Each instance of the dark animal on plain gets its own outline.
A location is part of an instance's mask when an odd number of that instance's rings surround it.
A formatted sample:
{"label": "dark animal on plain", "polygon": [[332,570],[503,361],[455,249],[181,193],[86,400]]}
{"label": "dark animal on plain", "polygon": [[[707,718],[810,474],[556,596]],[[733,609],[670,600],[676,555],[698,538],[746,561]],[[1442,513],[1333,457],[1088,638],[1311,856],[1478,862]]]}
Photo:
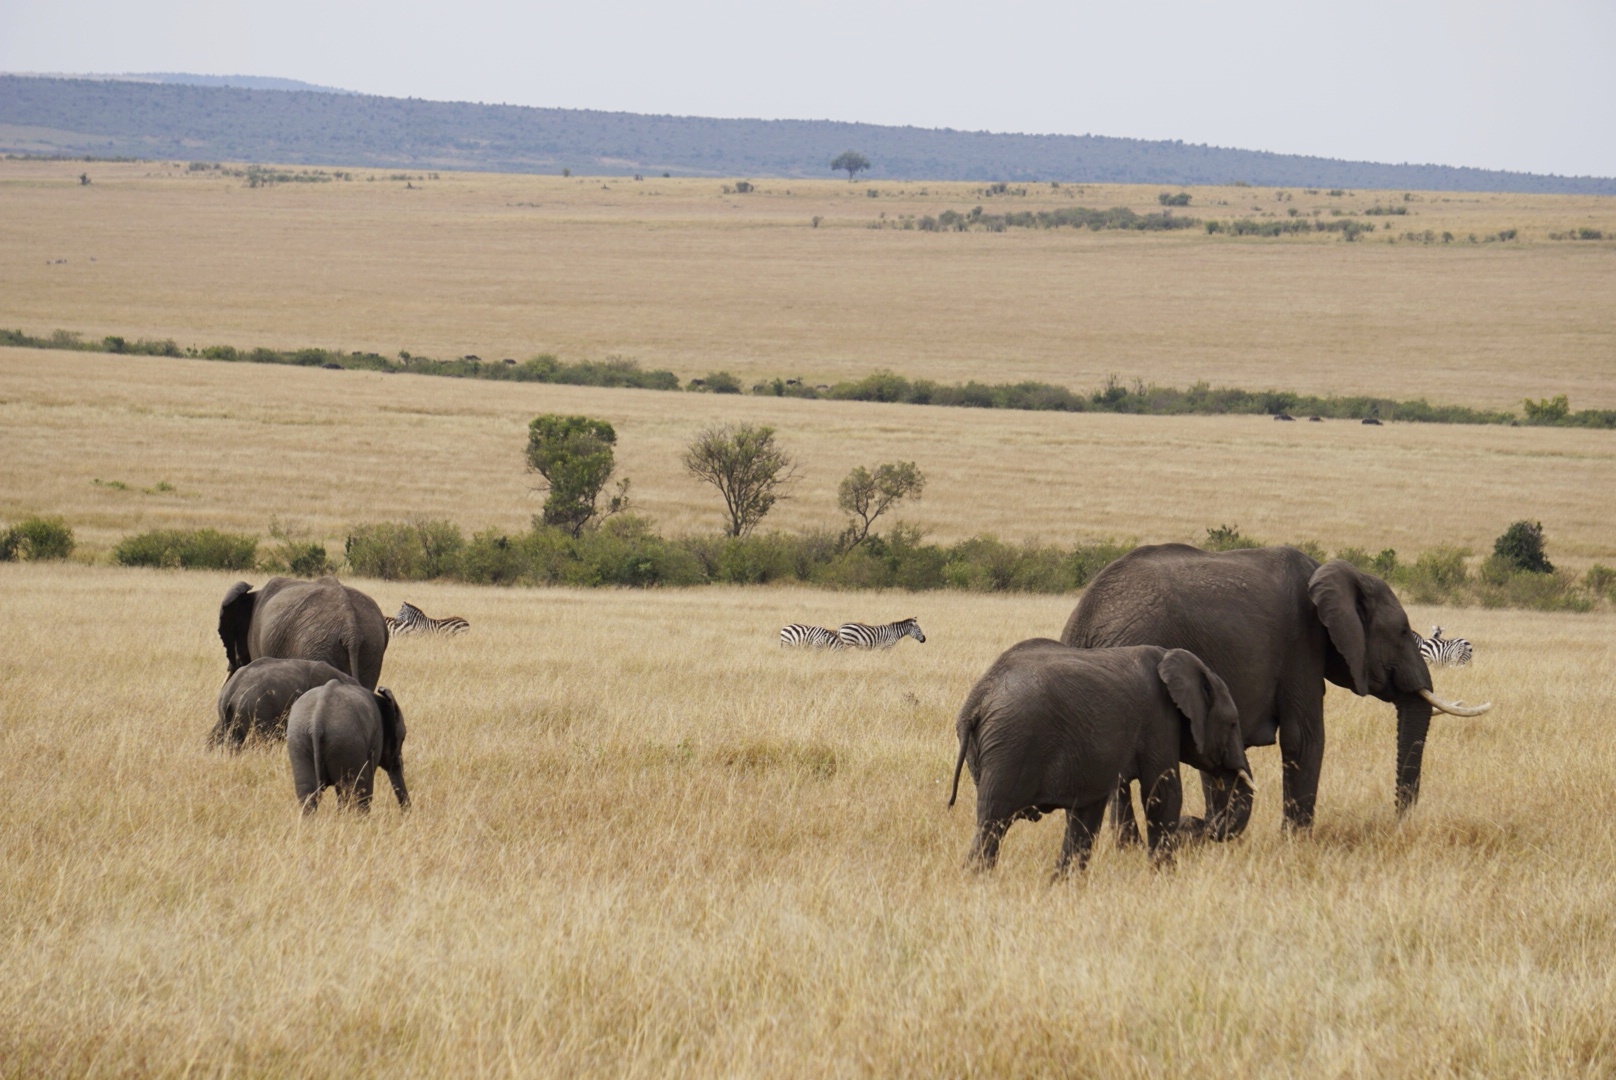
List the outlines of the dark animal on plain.
{"label": "dark animal on plain", "polygon": [[401,750],[406,733],[402,715],[390,690],[383,688],[373,691],[334,679],[301,695],[293,706],[287,721],[287,746],[296,794],[306,816],[315,810],[322,789],[336,787],[340,803],[352,803],[360,813],[368,813],[375,773],[377,767],[387,772],[401,809],[408,810],[410,801],[403,773]]}
{"label": "dark animal on plain", "polygon": [[351,675],[369,689],[377,685],[388,640],[386,624],[378,606],[369,596],[328,576],[312,582],[274,576],[256,591],[245,581],[231,586],[220,605],[218,632],[227,654],[228,674],[261,657],[319,660]]}
{"label": "dark animal on plain", "polygon": [[1141,781],[1152,856],[1158,861],[1170,860],[1181,813],[1180,760],[1228,782],[1251,782],[1238,715],[1227,686],[1192,653],[1151,646],[1078,650],[1046,638],[1022,642],[1001,655],[971,690],[957,717],[959,748],[949,806],[956,800],[961,765],[968,764],[977,788],[977,828],[969,859],[980,868],[992,868],[1002,836],[1012,822],[1064,809],[1068,824],[1055,875],[1064,875],[1074,857],[1081,871],[1119,779]]}
{"label": "dark animal on plain", "polygon": [[209,745],[238,750],[248,739],[279,740],[285,737],[286,720],[292,706],[303,693],[334,680],[360,686],[352,676],[323,661],[266,657],[252,661],[231,674],[221,688],[217,701],[217,722],[209,737]]}
{"label": "dark animal on plain", "polygon": [[1382,422],[1378,419],[1373,417],[1367,417],[1360,422],[1364,425],[1375,426],[1381,426]]}
{"label": "dark animal on plain", "polygon": [[[1279,743],[1283,768],[1283,814],[1288,827],[1307,827],[1313,822],[1324,748],[1324,688],[1326,681],[1395,705],[1397,715],[1396,806],[1405,812],[1418,798],[1424,747],[1433,708],[1459,716],[1477,716],[1489,709],[1445,702],[1433,695],[1431,677],[1403,608],[1387,583],[1340,559],[1321,564],[1295,548],[1279,547],[1209,552],[1177,543],[1140,547],[1113,562],[1095,577],[1063,629],[1061,641],[1084,649],[1144,644],[1185,649],[1202,659],[1225,683],[1237,705],[1246,748]],[[1210,831],[1217,840],[1240,834],[1252,811],[1249,794],[1215,776],[1202,775]],[[1138,840],[1125,784],[1114,805],[1123,840]]]}

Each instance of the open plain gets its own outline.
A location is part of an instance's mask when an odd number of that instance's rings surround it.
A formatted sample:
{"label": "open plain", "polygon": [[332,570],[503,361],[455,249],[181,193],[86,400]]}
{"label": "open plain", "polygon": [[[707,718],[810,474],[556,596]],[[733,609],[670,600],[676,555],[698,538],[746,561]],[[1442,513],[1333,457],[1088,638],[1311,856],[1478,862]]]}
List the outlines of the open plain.
{"label": "open plain", "polygon": [[[55,329],[176,340],[180,345],[332,349],[494,358],[553,352],[570,361],[621,355],[692,378],[725,368],[745,378],[800,377],[817,384],[883,369],[946,381],[1038,379],[1088,391],[1113,374],[1126,381],[1416,397],[1444,403],[1518,408],[1522,398],[1568,394],[1574,408],[1616,408],[1616,203],[1597,197],[1198,188],[1177,215],[1226,221],[1353,220],[1376,228],[1351,245],[1332,232],[1273,238],[1075,230],[923,232],[901,223],[980,206],[987,214],[1083,207],[1160,211],[1156,186],[1014,185],[995,195],[984,185],[761,180],[745,195],[722,181],[344,171],[351,179],[249,186],[243,176],[176,163],[43,162],[0,160],[0,323],[44,335]],[[1587,228],[1606,240],[1549,240]],[[1393,240],[1413,231],[1435,242]]]}
{"label": "open plain", "polygon": [[[681,590],[510,589],[356,580],[390,613],[404,600],[472,622],[465,637],[395,640],[383,669],[408,721],[409,816],[382,793],[367,820],[327,805],[302,820],[280,745],[223,756],[204,745],[226,661],[215,630],[219,597],[239,575],[109,567],[117,538],[147,528],[279,529],[324,541],[335,556],[351,524],[423,517],[520,530],[541,502],[521,457],[527,420],[549,410],[610,419],[638,510],[669,534],[718,529],[718,500],[680,473],[679,450],[706,423],[771,423],[801,464],[801,481],[764,527],[835,526],[835,484],[853,465],[913,459],[931,484],[901,515],[940,538],[1196,540],[1220,523],[1264,539],[1417,552],[1448,543],[1483,553],[1511,520],[1542,520],[1557,564],[1616,562],[1616,433],[1590,430],[1031,413],[518,384],[47,350],[0,349],[0,520],[62,514],[81,541],[71,562],[0,564],[0,1075],[646,1075],[1587,1076],[1616,1072],[1616,838],[1602,810],[1616,779],[1616,616],[1407,607],[1417,629],[1438,621],[1476,643],[1472,667],[1435,673],[1439,695],[1498,704],[1486,718],[1434,719],[1419,807],[1394,816],[1392,709],[1330,688],[1318,824],[1302,835],[1280,831],[1278,752],[1254,749],[1258,810],[1240,841],[1185,850],[1168,872],[1103,843],[1086,878],[1050,886],[1061,820],[1015,825],[993,875],[964,871],[974,794],[945,810],[958,703],[992,658],[1017,639],[1056,635],[1077,597],[710,587]],[[451,175],[246,187],[239,177],[153,163],[0,162],[0,325],[236,344],[599,358],[618,353],[679,372],[840,378],[880,367],[943,380],[1037,378],[1087,388],[1105,377],[1395,395],[1493,407],[1568,392],[1575,407],[1616,407],[1616,245],[1547,239],[1555,230],[1616,225],[1611,200],[1413,194],[1405,227],[1455,232],[1454,243],[1021,231],[949,234],[867,226],[992,199],[1155,209],[1155,189],[1052,189],[990,198],[965,185],[776,184],[725,196],[714,182]],[[779,625],[916,617],[929,640],[870,655],[782,653]],[[1198,188],[1188,214],[1384,205],[1402,193],[1313,194]],[[1514,242],[1465,241],[1512,227]]]}

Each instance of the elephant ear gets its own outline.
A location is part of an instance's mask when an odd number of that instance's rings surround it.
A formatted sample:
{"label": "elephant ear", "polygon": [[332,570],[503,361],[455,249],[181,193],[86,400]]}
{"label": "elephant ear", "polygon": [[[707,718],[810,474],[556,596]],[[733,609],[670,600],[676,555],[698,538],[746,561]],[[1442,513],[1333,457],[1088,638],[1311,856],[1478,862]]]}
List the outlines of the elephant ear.
{"label": "elephant ear", "polygon": [[1207,670],[1197,657],[1185,650],[1174,649],[1167,652],[1158,665],[1157,671],[1179,711],[1190,721],[1191,733],[1197,752],[1204,757],[1211,757],[1207,725],[1212,696]]}
{"label": "elephant ear", "polygon": [[1363,617],[1360,611],[1362,594],[1357,568],[1343,560],[1337,559],[1324,563],[1311,577],[1308,588],[1310,598],[1328,632],[1332,644],[1345,661],[1350,672],[1354,692],[1360,696],[1367,694],[1368,686],[1365,672],[1366,634]]}
{"label": "elephant ear", "polygon": [[227,654],[229,669],[232,673],[249,662],[247,639],[256,597],[247,581],[238,581],[227,592],[220,605],[218,632]]}

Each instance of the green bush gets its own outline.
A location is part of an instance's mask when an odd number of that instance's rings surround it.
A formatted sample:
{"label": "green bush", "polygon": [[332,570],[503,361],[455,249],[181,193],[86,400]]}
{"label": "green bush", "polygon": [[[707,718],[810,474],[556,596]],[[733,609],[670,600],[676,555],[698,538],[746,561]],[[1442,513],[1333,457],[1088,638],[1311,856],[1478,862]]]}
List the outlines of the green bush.
{"label": "green bush", "polygon": [[0,561],[66,559],[75,547],[75,540],[72,530],[62,518],[45,518],[35,516],[21,519],[0,535]]}
{"label": "green bush", "polygon": [[256,568],[257,537],[248,535],[227,533],[205,528],[192,530],[155,530],[124,538],[114,549],[114,558],[120,565],[193,569],[249,570]]}
{"label": "green bush", "polygon": [[1584,576],[1583,585],[1590,592],[1596,596],[1601,596],[1616,601],[1616,570],[1597,563],[1589,567]]}
{"label": "green bush", "polygon": [[1466,562],[1469,552],[1461,548],[1438,546],[1422,553],[1411,567],[1402,568],[1397,574],[1397,583],[1408,589],[1412,598],[1418,603],[1437,603],[1450,598],[1453,592],[1466,583],[1468,576]]}
{"label": "green bush", "polygon": [[1476,598],[1483,606],[1491,608],[1507,607],[1551,611],[1585,612],[1592,608],[1596,598],[1576,589],[1573,575],[1565,572],[1529,572],[1509,569],[1497,555],[1489,558],[1484,565]]}
{"label": "green bush", "polygon": [[1511,524],[1506,531],[1495,540],[1494,555],[1503,560],[1512,569],[1532,573],[1552,573],[1554,568],[1545,555],[1545,539],[1541,523],[1522,520]]}
{"label": "green bush", "polygon": [[286,538],[260,562],[260,568],[270,572],[305,578],[316,578],[328,573],[334,568],[323,543],[315,541],[305,542]]}
{"label": "green bush", "polygon": [[1209,551],[1223,551],[1262,547],[1261,543],[1254,539],[1241,535],[1237,525],[1221,525],[1216,528],[1208,527],[1206,541],[1200,546]]}
{"label": "green bush", "polygon": [[427,580],[454,575],[464,542],[461,529],[449,521],[423,521],[409,523],[387,522],[356,526],[345,541],[345,553],[350,569],[356,574],[388,580]]}

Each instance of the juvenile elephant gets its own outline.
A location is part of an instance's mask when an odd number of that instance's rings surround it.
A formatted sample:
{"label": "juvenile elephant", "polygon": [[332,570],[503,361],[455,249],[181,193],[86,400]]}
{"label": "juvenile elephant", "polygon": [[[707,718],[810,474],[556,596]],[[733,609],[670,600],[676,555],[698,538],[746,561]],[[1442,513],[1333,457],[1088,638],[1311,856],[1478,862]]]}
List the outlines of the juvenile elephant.
{"label": "juvenile elephant", "polygon": [[334,679],[301,695],[293,705],[287,721],[287,745],[296,793],[306,815],[315,811],[320,792],[327,787],[337,787],[339,802],[352,801],[361,813],[369,812],[375,769],[386,770],[401,809],[408,810],[410,801],[404,778],[401,751],[406,732],[402,715],[391,691],[385,688],[372,692],[350,681]]}
{"label": "juvenile elephant", "polygon": [[[1433,695],[1431,678],[1404,610],[1387,583],[1339,559],[1320,564],[1294,547],[1271,547],[1214,553],[1178,544],[1139,547],[1110,564],[1095,577],[1065,626],[1060,641],[1085,649],[1148,644],[1193,651],[1227,684],[1239,713],[1245,747],[1280,744],[1283,768],[1283,810],[1287,826],[1306,827],[1313,822],[1324,746],[1323,703],[1325,681],[1395,704],[1398,713],[1396,807],[1405,811],[1418,798],[1423,750],[1433,707],[1458,716],[1476,716],[1489,709],[1444,702]],[[1250,818],[1250,794],[1221,776],[1202,774],[1212,836],[1221,839],[1241,833]],[[1118,792],[1117,815],[1122,840],[1138,839],[1125,783]]]}
{"label": "juvenile elephant", "polygon": [[291,658],[323,661],[351,675],[370,690],[378,684],[388,636],[385,620],[373,598],[330,577],[309,582],[274,576],[255,592],[247,582],[236,582],[220,604],[219,634],[226,650],[230,674],[261,657]]}
{"label": "juvenile elephant", "polygon": [[294,702],[305,692],[333,680],[359,686],[359,682],[350,675],[322,661],[265,657],[250,662],[229,676],[220,691],[217,703],[218,720],[208,740],[211,746],[224,745],[231,749],[240,748],[249,736],[277,740],[285,737],[287,715]]}
{"label": "juvenile elephant", "polygon": [[1000,656],[970,692],[956,719],[959,749],[949,806],[956,800],[961,765],[968,764],[977,786],[977,827],[970,862],[984,869],[994,865],[1002,836],[1014,819],[1036,819],[1058,808],[1067,811],[1067,826],[1055,875],[1065,875],[1075,855],[1081,871],[1119,777],[1142,781],[1152,856],[1169,860],[1182,806],[1178,764],[1183,759],[1210,774],[1251,783],[1236,706],[1225,684],[1191,653],[1151,646],[1079,650],[1045,638],[1020,643]]}

